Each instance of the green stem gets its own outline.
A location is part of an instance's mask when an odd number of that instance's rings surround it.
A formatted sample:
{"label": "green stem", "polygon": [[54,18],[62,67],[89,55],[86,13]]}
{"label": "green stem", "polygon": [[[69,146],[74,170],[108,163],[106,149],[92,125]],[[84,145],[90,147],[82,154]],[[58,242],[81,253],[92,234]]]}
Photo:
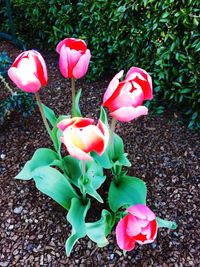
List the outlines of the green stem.
{"label": "green stem", "polygon": [[111,130],[110,137],[110,142],[111,146],[112,156],[115,156],[113,155],[114,151],[114,133],[116,125],[117,122],[115,118],[112,118],[111,127],[110,126]]}
{"label": "green stem", "polygon": [[76,117],[76,113],[75,100],[75,79],[73,78],[71,78],[72,93],[72,109],[73,113],[72,111],[72,117]]}
{"label": "green stem", "polygon": [[83,185],[83,189],[81,191],[83,198],[83,202],[86,203],[86,192],[84,183],[85,177],[85,161],[83,160],[81,161],[82,167],[82,171]]}
{"label": "green stem", "polygon": [[52,139],[51,132],[49,125],[46,118],[44,114],[44,110],[43,109],[41,100],[38,92],[35,92],[35,95],[38,105],[42,118],[43,121],[47,131],[51,139]]}

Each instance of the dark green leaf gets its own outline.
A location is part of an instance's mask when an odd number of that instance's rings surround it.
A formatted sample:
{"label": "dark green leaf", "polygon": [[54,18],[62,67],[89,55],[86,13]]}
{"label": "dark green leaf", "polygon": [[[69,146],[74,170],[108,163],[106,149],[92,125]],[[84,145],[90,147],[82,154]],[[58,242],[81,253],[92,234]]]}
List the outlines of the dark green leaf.
{"label": "dark green leaf", "polygon": [[95,222],[90,223],[86,223],[86,231],[87,235],[92,241],[96,242],[98,247],[103,247],[107,245],[108,243],[106,236],[111,232],[114,222],[113,218],[114,219],[109,211],[105,210],[102,210],[102,214],[101,219]]}
{"label": "dark green leaf", "polygon": [[38,168],[43,166],[47,166],[54,165],[55,162],[59,159],[57,153],[50,149],[46,148],[40,148],[36,150],[33,156],[30,161],[27,162],[20,173],[15,177],[16,179],[29,180],[32,178],[33,178],[33,171]]}
{"label": "dark green leaf", "polygon": [[36,186],[40,191],[53,199],[62,206],[66,209],[70,208],[71,199],[78,196],[77,194],[71,185],[68,181],[66,177],[57,170],[51,167],[41,167],[36,169],[33,173],[33,178],[35,182]]}
{"label": "dark green leaf", "polygon": [[69,256],[73,247],[79,238],[81,238],[85,236],[86,234],[86,229],[85,218],[88,210],[90,206],[90,202],[88,199],[86,204],[83,204],[81,200],[76,198],[73,198],[71,202],[70,210],[69,211],[67,217],[68,222],[72,225],[72,232],[71,236],[67,239],[66,244],[65,246],[67,255]]}
{"label": "dark green leaf", "polygon": [[140,179],[135,177],[129,176],[124,176],[126,175],[119,177],[118,176],[118,180],[117,184],[113,181],[111,182],[108,195],[108,199],[109,205],[112,211],[116,212],[120,207],[127,205],[131,206],[132,205],[140,204],[144,204],[146,203],[146,199],[147,189],[145,183]]}
{"label": "dark green leaf", "polygon": [[42,105],[44,112],[45,116],[52,126],[53,127],[55,126],[57,119],[55,114],[53,110],[48,107],[44,104],[42,104]]}

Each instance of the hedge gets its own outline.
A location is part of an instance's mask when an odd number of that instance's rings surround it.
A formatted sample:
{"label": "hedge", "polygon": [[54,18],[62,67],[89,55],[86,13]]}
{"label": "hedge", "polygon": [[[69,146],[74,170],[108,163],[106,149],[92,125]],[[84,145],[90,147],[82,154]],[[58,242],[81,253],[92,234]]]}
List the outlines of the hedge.
{"label": "hedge", "polygon": [[[108,1],[100,0],[95,1],[89,0],[68,1],[44,0],[11,0],[17,32],[22,39],[32,47],[47,49],[55,49],[56,44],[62,39],[69,36],[85,39],[92,53],[92,61],[90,67],[89,78],[98,78],[106,74],[113,75],[119,70],[124,68],[126,72],[133,65],[146,69],[152,75],[154,82],[154,90],[158,99],[165,100],[168,109],[175,105],[184,114],[188,116],[190,128],[200,128],[200,91],[198,87],[199,83],[198,79],[200,72],[199,64],[200,38],[200,34],[198,25],[200,18],[198,0],[181,0],[177,1],[171,0],[122,0],[118,1],[112,0]],[[4,19],[4,28],[6,28],[6,23]]]}

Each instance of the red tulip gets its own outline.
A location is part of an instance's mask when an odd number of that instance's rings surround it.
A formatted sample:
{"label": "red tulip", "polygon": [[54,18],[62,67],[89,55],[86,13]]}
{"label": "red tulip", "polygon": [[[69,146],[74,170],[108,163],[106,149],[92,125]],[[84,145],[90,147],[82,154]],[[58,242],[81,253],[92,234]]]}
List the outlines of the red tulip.
{"label": "red tulip", "polygon": [[109,136],[108,130],[100,119],[97,126],[93,125],[93,119],[74,117],[75,118],[66,119],[62,120],[57,126],[63,132],[63,136],[61,138],[62,143],[65,145],[70,155],[81,160],[92,160],[92,157],[88,153],[95,151],[98,155],[102,155],[106,148],[108,142]]}
{"label": "red tulip", "polygon": [[127,209],[128,213],[123,219],[121,219],[117,225],[116,230],[116,234],[117,242],[120,248],[124,250],[130,251],[131,250],[135,247],[135,243],[144,244],[151,243],[155,240],[157,233],[157,229],[158,229],[155,215],[146,205],[138,204],[134,206],[132,206]]}
{"label": "red tulip", "polygon": [[11,80],[21,89],[26,92],[34,93],[38,91],[41,87],[47,84],[48,77],[47,76],[47,70],[45,62],[43,58],[40,53],[34,50],[30,50],[22,53],[17,57],[12,65],[8,71],[8,74]]}
{"label": "red tulip", "polygon": [[83,40],[79,39],[71,38],[67,38],[61,41],[60,41],[56,48],[56,51],[60,54],[59,63],[60,70],[62,74],[65,78],[74,78],[78,79],[83,77],[86,73],[88,68],[91,55],[89,48],[88,50],[86,44]]}
{"label": "red tulip", "polygon": [[147,115],[148,109],[144,106],[142,104],[144,100],[151,100],[153,96],[152,93],[152,82],[151,78],[147,72],[139,68],[133,67],[128,71],[125,79],[120,82],[119,79],[123,76],[123,71],[120,71],[111,81],[104,95],[103,102],[103,106],[107,107],[111,111],[110,115],[120,121],[124,122],[128,122],[142,115]]}

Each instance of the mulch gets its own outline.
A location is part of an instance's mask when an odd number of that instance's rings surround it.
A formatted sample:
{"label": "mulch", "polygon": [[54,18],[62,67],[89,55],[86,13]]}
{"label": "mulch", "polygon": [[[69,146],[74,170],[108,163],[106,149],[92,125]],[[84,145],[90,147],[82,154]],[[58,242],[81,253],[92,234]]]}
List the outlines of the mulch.
{"label": "mulch", "polygon": [[[40,117],[39,111],[35,110],[32,115],[27,121],[25,129],[22,123],[21,117],[17,112],[13,114],[6,120],[0,132],[0,141],[1,145],[0,154],[0,267],[13,266],[27,266],[77,267],[96,266],[100,267],[107,266],[161,266],[165,267],[172,266],[200,266],[200,154],[200,133],[187,129],[186,125],[180,124],[180,117],[178,113],[168,111],[159,116],[148,116],[129,123],[118,123],[116,131],[123,139],[125,143],[125,149],[129,155],[129,159],[132,163],[129,174],[141,178],[146,182],[148,189],[147,203],[157,216],[170,220],[175,220],[179,227],[175,230],[160,229],[155,243],[142,246],[137,245],[133,251],[123,254],[116,244],[115,228],[109,238],[110,244],[103,248],[97,248],[94,243],[87,238],[80,239],[76,244],[70,257],[66,256],[64,247],[66,239],[70,234],[71,227],[66,220],[66,211],[51,199],[38,191],[35,187],[33,181],[22,181],[13,179],[38,147],[51,147],[51,143],[46,133]],[[57,115],[69,113],[71,95],[70,82],[66,80],[59,74],[57,53],[43,54],[49,70],[49,84],[41,90],[41,97],[44,103],[54,109]],[[103,95],[109,81],[108,79],[88,83],[83,79],[76,82],[76,88],[82,88],[83,91],[80,104],[82,112],[86,117],[98,118]],[[5,98],[8,94],[0,83],[0,99]],[[99,209],[93,209],[92,217],[99,217]],[[9,46],[9,52],[16,56],[17,52]],[[0,49],[7,47],[7,43],[2,43]]]}

